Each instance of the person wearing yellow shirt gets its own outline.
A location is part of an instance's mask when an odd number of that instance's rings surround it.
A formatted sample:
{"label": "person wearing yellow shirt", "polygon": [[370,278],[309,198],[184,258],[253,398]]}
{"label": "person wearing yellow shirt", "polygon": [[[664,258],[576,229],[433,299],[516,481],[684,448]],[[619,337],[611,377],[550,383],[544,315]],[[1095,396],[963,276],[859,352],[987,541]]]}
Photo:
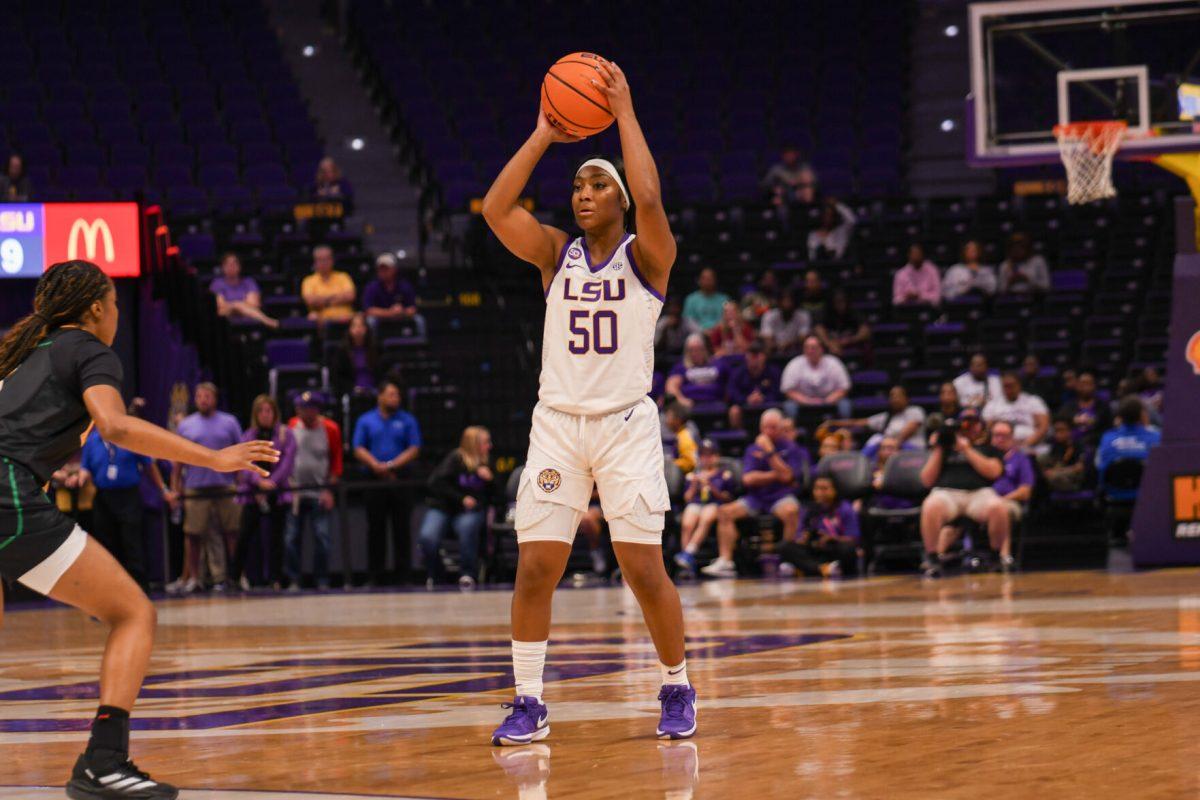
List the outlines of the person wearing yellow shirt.
{"label": "person wearing yellow shirt", "polygon": [[665,422],[667,427],[675,437],[674,450],[674,462],[685,476],[696,468],[698,447],[695,439],[688,427],[689,415],[687,409],[677,402],[672,402],[665,408]]}
{"label": "person wearing yellow shirt", "polygon": [[340,321],[347,321],[353,316],[356,291],[353,281],[347,273],[334,270],[334,261],[332,249],[326,245],[320,245],[313,249],[313,273],[303,279],[301,286],[301,294],[309,311],[308,317],[319,322]]}

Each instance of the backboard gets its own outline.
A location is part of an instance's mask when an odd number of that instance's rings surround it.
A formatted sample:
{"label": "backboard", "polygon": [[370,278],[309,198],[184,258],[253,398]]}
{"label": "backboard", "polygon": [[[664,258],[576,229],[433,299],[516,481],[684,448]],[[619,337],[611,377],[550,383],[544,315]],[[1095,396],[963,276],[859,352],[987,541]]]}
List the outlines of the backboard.
{"label": "backboard", "polygon": [[1187,0],[1008,0],[971,3],[969,10],[971,93],[967,98],[966,125],[968,162],[975,166],[1015,166],[1057,162],[1060,158],[1052,127],[1069,122],[1122,119],[1129,128],[1117,157],[1151,156],[1160,153],[1200,151],[1200,1]]}

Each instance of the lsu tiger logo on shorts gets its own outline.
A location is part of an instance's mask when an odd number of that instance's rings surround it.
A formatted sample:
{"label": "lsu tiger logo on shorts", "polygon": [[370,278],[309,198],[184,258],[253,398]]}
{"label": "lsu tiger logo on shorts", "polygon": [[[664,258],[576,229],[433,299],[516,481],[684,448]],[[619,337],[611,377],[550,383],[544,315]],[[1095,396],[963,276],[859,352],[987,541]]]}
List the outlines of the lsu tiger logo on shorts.
{"label": "lsu tiger logo on shorts", "polygon": [[1192,367],[1194,373],[1200,375],[1200,331],[1196,331],[1190,338],[1185,348],[1185,358]]}
{"label": "lsu tiger logo on shorts", "polygon": [[556,469],[548,468],[540,471],[537,477],[537,483],[540,488],[547,493],[551,493],[558,489],[562,482],[561,475]]}

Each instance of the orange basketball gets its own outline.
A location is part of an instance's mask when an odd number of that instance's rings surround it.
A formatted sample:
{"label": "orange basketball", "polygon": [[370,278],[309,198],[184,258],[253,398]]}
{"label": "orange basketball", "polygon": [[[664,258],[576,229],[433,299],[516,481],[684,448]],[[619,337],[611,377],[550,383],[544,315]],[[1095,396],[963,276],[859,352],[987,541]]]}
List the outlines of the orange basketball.
{"label": "orange basketball", "polygon": [[606,96],[589,82],[593,79],[603,84],[603,77],[596,66],[600,56],[593,53],[576,52],[559,59],[545,75],[541,88],[541,109],[551,123],[570,135],[585,137],[601,132],[612,124],[614,118],[610,111]]}

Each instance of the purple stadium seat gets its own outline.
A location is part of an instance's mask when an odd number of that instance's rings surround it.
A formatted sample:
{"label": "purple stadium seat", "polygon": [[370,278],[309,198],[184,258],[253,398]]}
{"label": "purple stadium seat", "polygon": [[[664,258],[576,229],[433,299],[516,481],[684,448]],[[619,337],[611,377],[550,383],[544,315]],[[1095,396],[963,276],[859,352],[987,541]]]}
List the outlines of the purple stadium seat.
{"label": "purple stadium seat", "polygon": [[273,367],[301,364],[309,362],[311,357],[310,352],[310,342],[304,338],[279,338],[266,341],[265,348],[268,364]]}

